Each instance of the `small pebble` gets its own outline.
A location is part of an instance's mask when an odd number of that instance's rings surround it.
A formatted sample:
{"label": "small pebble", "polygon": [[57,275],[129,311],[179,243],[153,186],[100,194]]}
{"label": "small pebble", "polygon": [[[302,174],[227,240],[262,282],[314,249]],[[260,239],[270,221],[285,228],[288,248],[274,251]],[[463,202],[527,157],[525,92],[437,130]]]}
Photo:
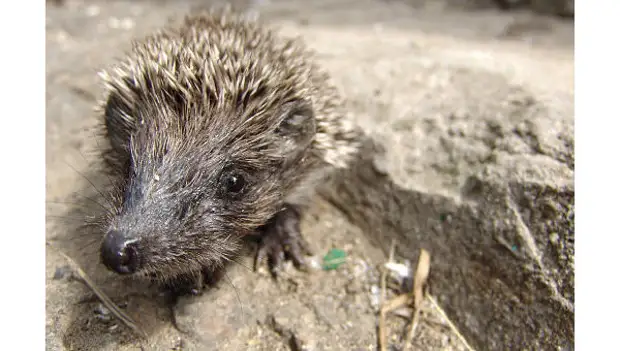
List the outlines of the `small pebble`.
{"label": "small pebble", "polygon": [[67,265],[56,268],[56,269],[52,279],[55,280],[59,280],[64,278],[71,274],[71,270],[69,266]]}
{"label": "small pebble", "polygon": [[99,304],[95,310],[96,318],[101,320],[104,321],[109,321],[111,318],[110,314],[110,310],[102,304]]}
{"label": "small pebble", "polygon": [[309,268],[314,271],[318,271],[322,269],[321,263],[319,262],[320,258],[316,256],[310,256],[312,257],[308,257],[307,262]]}
{"label": "small pebble", "polygon": [[369,295],[371,305],[375,308],[379,308],[380,304],[381,291],[378,285],[372,285],[370,289],[370,297]]}
{"label": "small pebble", "polygon": [[385,267],[397,276],[399,281],[404,278],[409,276],[411,272],[410,271],[409,267],[405,264],[393,262],[387,262],[386,264],[385,262]]}
{"label": "small pebble", "polygon": [[110,312],[110,310],[102,304],[100,303],[95,310],[95,314],[96,313],[100,315],[108,315]]}
{"label": "small pebble", "polygon": [[549,235],[549,239],[552,244],[557,244],[559,240],[559,236],[558,233],[554,232],[553,232]]}

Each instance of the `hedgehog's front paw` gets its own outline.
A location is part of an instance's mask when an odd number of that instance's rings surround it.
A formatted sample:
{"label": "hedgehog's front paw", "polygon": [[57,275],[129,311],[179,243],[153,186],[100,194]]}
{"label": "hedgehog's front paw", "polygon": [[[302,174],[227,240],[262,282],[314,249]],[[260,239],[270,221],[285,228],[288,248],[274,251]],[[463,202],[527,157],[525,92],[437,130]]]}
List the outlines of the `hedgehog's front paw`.
{"label": "hedgehog's front paw", "polygon": [[286,259],[292,260],[297,269],[306,270],[307,266],[305,256],[312,254],[307,243],[301,234],[300,229],[300,215],[298,210],[292,206],[287,206],[286,209],[277,214],[264,226],[260,228],[261,238],[255,261],[255,270],[267,258],[268,267],[271,273],[276,276],[283,260]]}
{"label": "hedgehog's front paw", "polygon": [[204,291],[210,287],[213,287],[221,277],[222,270],[212,270],[204,268],[199,274],[192,274],[182,275],[168,282],[163,286],[163,290],[166,294],[170,302],[174,304],[179,297],[186,296],[197,296],[202,295]]}

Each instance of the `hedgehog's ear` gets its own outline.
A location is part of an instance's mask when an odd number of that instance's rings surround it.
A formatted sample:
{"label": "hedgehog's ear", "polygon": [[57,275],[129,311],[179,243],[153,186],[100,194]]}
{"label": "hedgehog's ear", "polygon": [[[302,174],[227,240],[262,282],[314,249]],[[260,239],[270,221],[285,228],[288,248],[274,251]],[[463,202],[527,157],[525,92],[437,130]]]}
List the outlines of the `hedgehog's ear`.
{"label": "hedgehog's ear", "polygon": [[129,145],[129,140],[131,135],[135,129],[135,119],[132,117],[131,108],[128,104],[118,93],[112,92],[108,97],[103,107],[104,118],[108,136],[113,147],[118,150],[127,150]]}
{"label": "hedgehog's ear", "polygon": [[288,103],[284,106],[279,125],[276,130],[280,137],[282,149],[287,155],[298,150],[302,150],[309,146],[313,140],[316,132],[316,124],[314,112],[310,102],[302,100]]}

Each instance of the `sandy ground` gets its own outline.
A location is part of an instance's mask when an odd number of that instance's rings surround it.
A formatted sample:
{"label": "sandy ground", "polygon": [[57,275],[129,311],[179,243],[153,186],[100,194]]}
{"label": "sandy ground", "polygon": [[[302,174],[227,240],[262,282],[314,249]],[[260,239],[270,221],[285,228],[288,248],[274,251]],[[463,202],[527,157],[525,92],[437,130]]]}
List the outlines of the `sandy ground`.
{"label": "sandy ground", "polygon": [[[377,346],[376,331],[379,277],[377,268],[385,259],[385,250],[379,248],[331,204],[319,199],[304,221],[304,230],[319,258],[334,246],[348,252],[348,263],[334,271],[305,274],[291,270],[277,283],[238,264],[228,272],[228,282],[199,298],[184,300],[171,312],[151,288],[123,281],[103,270],[97,262],[97,235],[74,232],[73,228],[84,219],[73,207],[85,205],[80,196],[97,196],[93,186],[103,186],[107,180],[96,172],[93,152],[97,147],[92,128],[96,122],[93,108],[99,90],[96,71],[124,52],[134,37],[141,36],[190,10],[197,3],[164,1],[68,1],[60,6],[47,5],[47,92],[47,138],[46,142],[47,182],[47,239],[75,258],[112,298],[140,322],[151,336],[148,341],[139,341],[101,306],[83,284],[63,274],[66,261],[51,248],[46,252],[47,350],[169,350],[173,349],[274,350],[374,350]],[[524,87],[542,101],[573,100],[573,23],[524,13],[502,13],[493,10],[475,11],[452,10],[437,3],[368,0],[340,1],[272,1],[260,7],[263,17],[289,35],[303,35],[350,101],[352,109],[365,129],[382,128],[382,116],[399,119],[414,110],[419,115],[426,113],[422,101],[433,99],[426,88],[429,79],[438,79],[436,85],[442,87],[441,75],[426,76],[423,67],[434,66],[434,60],[484,69],[491,78],[499,74]],[[465,349],[435,311],[425,306],[423,322],[414,339],[414,346],[423,350]],[[429,167],[427,172],[393,174],[395,183],[447,196],[458,192],[458,183],[445,169]],[[399,350],[406,319],[394,316],[390,318],[390,342]],[[431,138],[421,136],[417,148],[427,151],[424,160],[438,160],[446,155],[432,153]],[[454,86],[481,91],[476,84],[493,84],[486,81],[469,81],[466,74]],[[572,139],[572,104],[562,105],[569,122],[559,126]],[[551,150],[567,168],[573,169],[573,153]],[[172,316],[180,328],[182,333],[172,325]],[[441,104],[449,106],[453,101],[443,100]],[[426,85],[414,85],[424,79]]]}

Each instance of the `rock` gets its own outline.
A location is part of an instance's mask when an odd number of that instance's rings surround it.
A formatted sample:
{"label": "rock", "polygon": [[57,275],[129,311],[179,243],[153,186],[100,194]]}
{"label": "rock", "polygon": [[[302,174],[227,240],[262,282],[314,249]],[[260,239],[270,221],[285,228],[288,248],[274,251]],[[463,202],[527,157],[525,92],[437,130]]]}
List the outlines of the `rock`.
{"label": "rock", "polygon": [[[387,253],[392,238],[397,239],[397,253],[415,263],[421,247],[431,253],[431,290],[467,339],[478,349],[556,349],[572,345],[574,336],[574,155],[572,129],[572,99],[542,101],[524,87],[511,84],[507,78],[480,67],[474,68],[464,60],[457,66],[446,65],[440,61],[429,68],[420,67],[418,71],[424,78],[415,81],[426,96],[393,94],[392,101],[408,98],[411,105],[407,114],[386,111],[363,119],[368,133],[367,149],[356,165],[344,176],[338,176],[322,194],[343,211]],[[376,111],[377,101],[354,99],[368,92],[350,91],[358,111]],[[378,171],[376,159],[387,160]],[[404,76],[394,89],[406,84]]]}

